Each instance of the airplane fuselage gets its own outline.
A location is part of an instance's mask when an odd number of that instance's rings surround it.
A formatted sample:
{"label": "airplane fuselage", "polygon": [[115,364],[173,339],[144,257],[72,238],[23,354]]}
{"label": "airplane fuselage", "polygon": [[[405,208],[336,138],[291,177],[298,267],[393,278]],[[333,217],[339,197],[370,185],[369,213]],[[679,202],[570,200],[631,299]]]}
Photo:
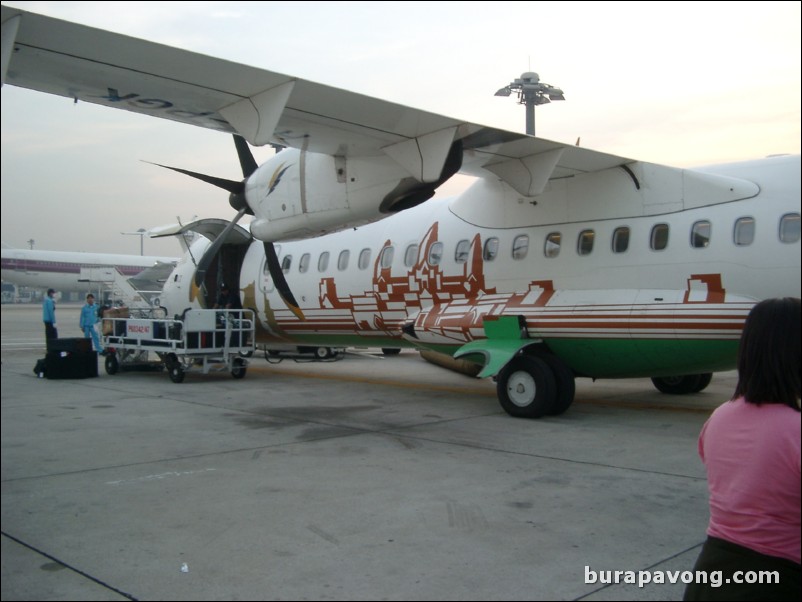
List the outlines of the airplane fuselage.
{"label": "airplane fuselage", "polygon": [[112,268],[117,270],[124,276],[130,278],[159,263],[175,263],[175,258],[113,254],[17,249],[2,249],[2,280],[23,287],[43,289],[52,288],[61,293],[84,293],[92,291],[96,288],[93,284],[81,278],[82,269],[91,268]]}
{"label": "airplane fuselage", "polygon": [[[238,281],[244,306],[255,309],[260,320],[259,339],[264,344],[419,346],[450,353],[485,336],[482,327],[485,317],[520,316],[526,321],[527,337],[544,341],[549,350],[567,358],[576,374],[598,377],[676,374],[701,364],[706,372],[732,368],[743,318],[755,299],[800,295],[799,210],[799,157],[780,157],[719,168],[718,172],[754,183],[756,193],[749,198],[691,208],[581,220],[564,214],[530,226],[549,211],[525,198],[506,200],[514,204],[505,216],[482,212],[480,201],[488,186],[484,180],[458,198],[428,202],[380,222],[318,238],[281,244],[278,253],[288,281],[306,319],[297,319],[274,289],[261,242],[254,240],[242,257],[240,273],[225,275],[226,282]],[[192,264],[180,265],[161,299],[171,313],[214,303],[188,288]]]}

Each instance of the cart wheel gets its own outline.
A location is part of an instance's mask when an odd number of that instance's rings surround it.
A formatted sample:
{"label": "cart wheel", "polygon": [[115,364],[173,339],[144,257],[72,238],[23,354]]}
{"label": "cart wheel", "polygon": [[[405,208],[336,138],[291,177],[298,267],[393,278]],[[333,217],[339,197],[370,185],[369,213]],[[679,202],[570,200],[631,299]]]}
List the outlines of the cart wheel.
{"label": "cart wheel", "polygon": [[182,383],[185,377],[185,372],[182,365],[176,362],[170,364],[168,368],[170,380],[174,383]]}
{"label": "cart wheel", "polygon": [[327,347],[316,347],[314,350],[314,354],[317,360],[324,360],[332,358],[335,354],[331,348]]}
{"label": "cart wheel", "polygon": [[247,370],[247,366],[242,358],[235,358],[233,361],[233,367],[231,371],[232,376],[237,379],[242,379],[245,375]]}
{"label": "cart wheel", "polygon": [[105,370],[107,374],[112,375],[116,374],[119,370],[119,362],[117,358],[116,353],[110,352],[105,358]]}

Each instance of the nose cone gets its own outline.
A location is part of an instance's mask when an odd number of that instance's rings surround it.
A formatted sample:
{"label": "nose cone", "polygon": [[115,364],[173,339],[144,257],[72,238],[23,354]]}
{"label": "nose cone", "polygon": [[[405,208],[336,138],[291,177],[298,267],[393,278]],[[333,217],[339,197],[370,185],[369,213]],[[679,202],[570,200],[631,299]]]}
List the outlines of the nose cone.
{"label": "nose cone", "polygon": [[253,211],[250,207],[247,202],[245,191],[245,181],[242,182],[242,191],[232,192],[229,196],[229,204],[237,213],[243,209],[246,209],[245,213],[249,215],[254,215]]}

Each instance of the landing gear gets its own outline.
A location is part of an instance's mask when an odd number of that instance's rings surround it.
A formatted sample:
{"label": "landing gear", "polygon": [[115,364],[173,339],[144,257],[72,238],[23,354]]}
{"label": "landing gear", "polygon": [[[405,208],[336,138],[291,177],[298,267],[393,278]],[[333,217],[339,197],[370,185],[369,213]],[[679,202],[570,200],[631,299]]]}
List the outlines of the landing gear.
{"label": "landing gear", "polygon": [[516,357],[503,368],[497,378],[497,393],[501,406],[510,416],[528,418],[539,418],[545,415],[559,415],[566,411],[573,401],[575,393],[574,375],[560,359],[552,355],[543,354],[539,355],[521,355]]}
{"label": "landing gear", "polygon": [[497,393],[503,409],[513,417],[538,418],[548,413],[553,407],[555,399],[556,384],[553,374],[547,365],[540,359],[528,356],[520,356],[513,359],[499,374],[497,384]]}
{"label": "landing gear", "polygon": [[655,387],[662,393],[677,395],[681,395],[700,392],[706,388],[710,383],[712,379],[712,373],[705,373],[701,374],[697,374],[667,377],[655,377],[651,379]]}
{"label": "landing gear", "polygon": [[546,354],[539,356],[548,366],[552,371],[555,378],[556,388],[555,401],[548,415],[559,415],[565,412],[570,406],[574,400],[576,391],[575,378],[573,373],[564,362],[554,355]]}

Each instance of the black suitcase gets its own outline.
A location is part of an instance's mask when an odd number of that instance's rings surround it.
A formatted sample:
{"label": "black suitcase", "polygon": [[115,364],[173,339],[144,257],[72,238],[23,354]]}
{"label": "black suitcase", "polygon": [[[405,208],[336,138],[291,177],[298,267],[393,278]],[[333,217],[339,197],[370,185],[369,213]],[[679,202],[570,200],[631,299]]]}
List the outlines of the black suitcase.
{"label": "black suitcase", "polygon": [[92,341],[88,338],[56,338],[56,339],[47,339],[47,352],[92,352]]}
{"label": "black suitcase", "polygon": [[48,379],[78,379],[98,376],[98,355],[96,351],[82,352],[50,351],[46,354],[45,363],[45,374]]}

